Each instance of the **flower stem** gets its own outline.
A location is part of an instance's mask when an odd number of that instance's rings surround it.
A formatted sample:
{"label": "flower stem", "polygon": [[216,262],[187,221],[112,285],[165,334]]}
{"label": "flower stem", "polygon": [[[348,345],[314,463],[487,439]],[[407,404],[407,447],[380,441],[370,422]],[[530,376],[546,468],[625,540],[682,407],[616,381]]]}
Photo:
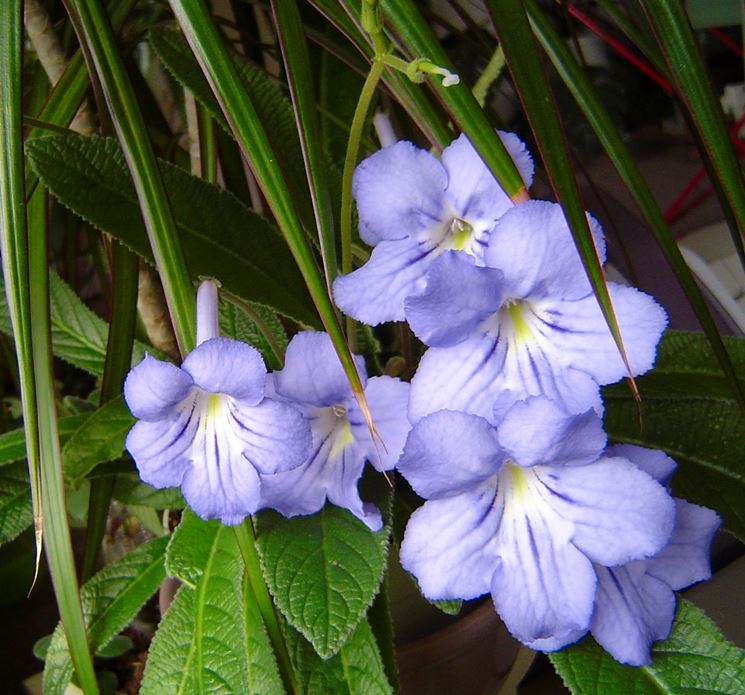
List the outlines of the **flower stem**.
{"label": "flower stem", "polygon": [[235,535],[244,563],[249,584],[253,597],[262,617],[276,656],[280,674],[287,692],[297,695],[299,690],[280,622],[266,584],[264,580],[256,547],[256,539],[254,529],[250,518],[241,524],[233,527]]}
{"label": "flower stem", "polygon": [[[342,180],[342,192],[340,230],[341,234],[341,269],[343,275],[352,271],[352,178],[357,159],[363,126],[374,94],[385,67],[385,63],[376,57],[372,63],[371,68],[363,85],[351,124],[344,165]],[[347,317],[347,340],[350,348],[353,352],[356,347],[356,332],[353,319]]]}

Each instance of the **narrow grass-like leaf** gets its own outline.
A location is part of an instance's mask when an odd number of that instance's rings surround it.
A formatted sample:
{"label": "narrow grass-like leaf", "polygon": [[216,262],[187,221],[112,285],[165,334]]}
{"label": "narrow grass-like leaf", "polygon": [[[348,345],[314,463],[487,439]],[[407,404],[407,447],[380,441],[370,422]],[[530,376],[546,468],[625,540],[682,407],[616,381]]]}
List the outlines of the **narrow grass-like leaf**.
{"label": "narrow grass-like leaf", "polygon": [[745,251],[742,246],[745,235],[745,188],[742,171],[734,152],[719,103],[715,96],[709,80],[691,27],[682,5],[666,0],[651,0],[642,4],[662,51],[676,86],[676,92],[689,113],[710,164],[709,170],[715,177],[723,196],[722,205],[731,208],[732,214],[730,218],[737,226],[732,232],[742,263],[745,268]]}
{"label": "narrow grass-like leaf", "polygon": [[72,486],[77,487],[91,470],[100,463],[111,461],[121,456],[123,452],[125,438],[135,421],[121,396],[120,396],[108,402],[90,415],[81,426],[70,438],[65,445],[62,455],[65,479]]}
{"label": "narrow grass-like leaf", "polygon": [[742,685],[745,681],[745,651],[728,642],[721,634],[714,623],[689,602],[680,599],[672,632],[668,639],[653,646],[651,665],[638,668],[620,664],[614,660],[590,638],[549,656],[553,665],[571,691],[577,695],[627,695],[631,694],[678,695],[685,693],[706,693],[710,695],[729,695],[742,691]]}
{"label": "narrow grass-like leaf", "polygon": [[[745,425],[738,404],[731,395],[729,381],[719,369],[705,337],[698,333],[669,332],[661,340],[655,369],[638,379],[641,401],[642,429],[639,422],[639,406],[622,384],[604,388],[605,426],[611,440],[663,450],[679,463],[679,467],[672,479],[673,492],[695,503],[715,509],[723,518],[725,527],[745,541],[745,459],[743,452]],[[745,339],[725,338],[725,343],[741,383],[745,383]]]}
{"label": "narrow grass-like leaf", "polygon": [[77,17],[76,27],[81,33],[81,44],[88,53],[102,87],[113,122],[133,179],[143,219],[146,227],[158,270],[161,276],[167,301],[182,354],[193,348],[195,332],[195,305],[193,291],[180,245],[173,216],[143,118],[116,43],[114,32],[99,0],[68,0],[68,6]]}
{"label": "narrow grass-like leaf", "polygon": [[337,653],[369,607],[378,589],[385,566],[388,529],[373,533],[349,512],[328,504],[324,509],[314,515],[286,519],[273,512],[264,512],[258,516],[258,540],[265,577],[277,605],[287,620],[309,640],[321,657],[327,658]]}
{"label": "narrow grass-like leaf", "polygon": [[571,160],[548,81],[541,66],[539,53],[521,0],[489,0],[488,6],[517,90],[539,147],[552,187],[562,207],[587,274],[615,342],[631,376],[630,370],[602,268],[589,227],[585,211],[578,191]]}
{"label": "narrow grass-like leaf", "polygon": [[[131,622],[147,599],[155,592],[165,577],[163,557],[168,540],[164,537],[149,542],[136,548],[122,558],[102,569],[81,588],[81,595],[91,647],[96,652],[106,647],[119,632]],[[62,632],[58,626],[47,652],[44,674],[44,695],[62,695],[66,692],[72,673],[67,645]]]}
{"label": "narrow grass-like leaf", "polygon": [[192,49],[248,162],[298,266],[325,328],[333,343],[351,387],[359,403],[369,427],[374,431],[360,379],[322,275],[319,271],[282,171],[277,165],[277,156],[271,145],[272,141],[267,132],[271,124],[263,123],[254,105],[244,89],[234,64],[225,47],[203,0],[168,0]]}
{"label": "narrow grass-like leaf", "polygon": [[346,641],[335,656],[324,660],[315,653],[312,646],[299,634],[291,629],[287,630],[288,640],[301,682],[302,692],[306,695],[392,695],[393,691],[387,679],[379,650],[367,619],[363,619]]}
{"label": "narrow grass-like leaf", "polygon": [[[306,325],[318,326],[318,319],[304,290],[302,279],[285,245],[267,220],[254,213],[231,194],[190,174],[171,164],[161,161],[160,165],[164,182],[175,213],[178,233],[185,252],[190,275],[195,281],[201,276],[218,278],[227,290],[246,299],[268,305]],[[58,199],[101,230],[107,232],[150,261],[153,257],[139,212],[136,196],[119,147],[113,139],[70,135],[41,138],[26,143],[27,155],[45,184]]]}
{"label": "narrow grass-like leaf", "polygon": [[[23,429],[18,429],[0,434],[0,467],[21,460],[26,457],[25,434]],[[58,420],[58,429],[61,446],[65,443],[74,432],[78,430],[89,416],[88,412],[83,414],[75,415],[62,418]]]}
{"label": "narrow grass-like leaf", "polygon": [[337,272],[334,219],[326,172],[325,158],[317,115],[314,80],[311,71],[311,64],[299,10],[295,3],[272,0],[272,8],[280,46],[290,89],[310,193],[313,204],[314,215],[328,291],[331,295],[331,284]]}
{"label": "narrow grass-like leaf", "polygon": [[198,541],[202,552],[197,573],[191,574],[195,581],[193,588],[187,584],[183,585],[163,619],[152,643],[140,693],[144,695],[167,693],[177,695],[206,692],[280,694],[284,692],[260,616],[252,602],[247,599],[247,585],[243,575],[240,554],[231,529],[216,523],[205,524],[194,517],[204,532]]}
{"label": "narrow grass-like leaf", "polygon": [[[516,200],[522,200],[526,195],[523,181],[514,163],[465,82],[447,87],[443,86],[438,78],[433,78],[431,83],[438,96],[459,128],[465,132],[484,161],[509,196]],[[456,72],[428,23],[412,0],[382,0],[385,17],[411,58],[424,58],[440,66]]]}
{"label": "narrow grass-like leaf", "polygon": [[584,72],[533,0],[526,1],[533,30],[554,66],[575,99],[648,223],[659,245],[675,273],[708,338],[717,360],[725,374],[730,378],[734,395],[745,405],[745,395],[741,391],[730,360],[705,300],[668,227],[650,190],[611,119]]}

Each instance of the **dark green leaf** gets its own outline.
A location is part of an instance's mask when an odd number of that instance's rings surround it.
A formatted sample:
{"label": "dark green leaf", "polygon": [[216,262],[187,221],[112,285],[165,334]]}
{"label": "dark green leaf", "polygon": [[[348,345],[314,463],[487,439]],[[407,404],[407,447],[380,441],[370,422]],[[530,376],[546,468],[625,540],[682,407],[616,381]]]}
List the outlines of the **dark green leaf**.
{"label": "dark green leaf", "polygon": [[[217,278],[231,292],[248,300],[268,305],[306,325],[317,325],[317,317],[310,306],[302,281],[291,255],[268,221],[254,213],[230,193],[191,175],[171,164],[161,161],[161,172],[173,209],[191,277],[196,280],[201,276]],[[111,139],[70,135],[36,139],[26,144],[27,155],[42,181],[60,201],[98,228],[110,234],[152,262],[152,255],[135,194],[122,154],[116,142]]]}
{"label": "dark green leaf", "polygon": [[287,348],[287,334],[277,314],[270,308],[254,303],[248,303],[250,315],[237,306],[227,302],[221,302],[219,320],[221,334],[231,337],[249,344],[256,348],[261,354],[269,370],[277,370],[282,368],[283,364],[282,356]]}
{"label": "dark green leaf", "polygon": [[139,480],[136,474],[117,475],[112,494],[113,498],[127,505],[147,506],[156,509],[179,509],[184,507],[185,503],[178,488],[169,488],[157,489]]}
{"label": "dark green leaf", "polygon": [[[26,454],[25,441],[25,437],[23,429],[18,429],[3,433],[0,437],[0,466],[18,461],[25,458]],[[83,414],[70,416],[62,418],[58,420],[58,427],[60,442],[62,446],[74,432],[78,430],[89,416],[88,412]]]}
{"label": "dark green leaf", "polygon": [[[167,541],[164,537],[139,546],[119,560],[105,567],[81,588],[81,599],[91,648],[95,651],[103,649],[130,623],[146,600],[155,592],[165,577],[163,558]],[[72,675],[72,668],[63,629],[58,625],[47,653],[44,675],[44,695],[63,695]]]}
{"label": "dark green leaf", "polygon": [[690,603],[680,600],[672,633],[668,639],[655,645],[652,650],[652,665],[637,668],[620,664],[614,660],[590,638],[549,656],[552,663],[574,695],[678,695],[700,693],[710,695],[730,695],[741,692],[745,681],[745,652],[726,641],[717,628],[703,613]]}
{"label": "dark green leaf", "polygon": [[130,637],[123,635],[117,635],[105,646],[98,650],[96,654],[98,657],[111,659],[121,656],[133,648],[134,644]]}
{"label": "dark green leaf", "polygon": [[374,534],[348,511],[329,504],[315,515],[286,519],[273,512],[264,512],[258,516],[258,542],[267,583],[277,605],[289,622],[307,637],[321,657],[328,658],[337,652],[363,616],[378,590],[385,564],[388,540],[388,528]]}
{"label": "dark green leaf", "polygon": [[0,545],[7,543],[15,538],[33,523],[33,516],[29,486],[27,466],[25,461],[19,461],[0,468]]}
{"label": "dark green leaf", "polygon": [[[611,440],[665,450],[680,465],[672,480],[673,492],[693,502],[715,509],[723,518],[725,527],[745,540],[745,451],[745,422],[728,386],[728,381],[719,370],[706,338],[700,334],[668,331],[660,342],[655,369],[637,380],[642,399],[640,429],[639,410],[626,385],[620,384],[604,389],[605,410],[605,425]],[[745,339],[724,338],[737,375],[745,382]]]}
{"label": "dark green leaf", "polygon": [[114,460],[123,454],[125,437],[135,421],[121,396],[107,403],[90,415],[76,432],[72,435],[63,448],[62,455],[65,479],[74,486],[79,485],[83,478],[98,464]]}
{"label": "dark green leaf", "polygon": [[[224,693],[259,693],[271,695],[284,693],[260,616],[253,602],[247,599],[247,582],[243,576],[240,555],[232,530],[215,522],[205,523],[191,515],[193,523],[177,543],[188,544],[187,537],[197,540],[202,553],[197,570],[186,573],[196,581],[192,589],[187,583],[180,589],[161,623],[152,643],[140,692],[144,695],[178,695],[197,692]],[[169,566],[176,565],[172,544],[169,548]],[[200,526],[205,533],[194,535]]]}

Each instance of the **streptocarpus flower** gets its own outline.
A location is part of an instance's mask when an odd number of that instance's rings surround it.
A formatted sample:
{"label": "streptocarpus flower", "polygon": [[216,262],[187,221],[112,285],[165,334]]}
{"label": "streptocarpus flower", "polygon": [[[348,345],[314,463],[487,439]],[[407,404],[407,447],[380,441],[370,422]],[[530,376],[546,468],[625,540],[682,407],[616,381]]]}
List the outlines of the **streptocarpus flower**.
{"label": "streptocarpus flower", "polygon": [[355,355],[355,360],[373,421],[381,440],[377,446],[372,440],[367,426],[329,337],[326,333],[308,331],[294,335],[287,349],[284,369],[270,375],[275,394],[300,409],[309,421],[313,439],[312,451],[302,466],[291,471],[262,476],[262,505],[273,508],[288,517],[316,512],[322,508],[326,500],[350,511],[374,531],[382,527],[380,512],[371,504],[361,502],[357,487],[366,459],[379,470],[391,470],[398,459],[410,427],[406,414],[409,385],[394,378],[384,376],[367,379],[363,359]]}
{"label": "streptocarpus flower", "polygon": [[[360,237],[374,248],[370,259],[361,267],[348,275],[338,277],[334,283],[334,295],[337,305],[347,314],[367,324],[376,325],[382,322],[404,319],[404,299],[421,290],[427,269],[439,254],[447,250],[461,250],[473,256],[480,262],[490,233],[496,222],[513,205],[464,134],[443,150],[441,160],[405,141],[383,148],[360,163],[354,173],[353,192],[358,208]],[[532,182],[533,163],[524,146],[514,134],[500,133],[501,138],[514,160],[527,186]]]}
{"label": "streptocarpus flower", "polygon": [[[406,300],[406,317],[416,335],[431,348],[424,354],[412,383],[410,413],[412,422],[440,409],[459,410],[491,418],[495,402],[502,408],[525,397],[542,394],[563,404],[568,412],[579,413],[592,406],[601,411],[599,386],[617,381],[628,373],[584,271],[560,205],[541,201],[528,201],[506,211],[491,234],[483,267],[478,267],[461,254],[444,254],[430,267],[425,291]],[[667,322],[664,310],[649,296],[634,288],[607,283],[633,376],[651,368],[659,338]],[[600,226],[590,218],[600,261],[604,261],[605,253]]]}
{"label": "streptocarpus flower", "polygon": [[291,469],[302,464],[310,445],[309,428],[303,416],[291,406],[265,397],[266,368],[260,355],[254,348],[235,340],[217,337],[217,288],[213,281],[205,281],[200,286],[197,298],[197,346],[185,359],[180,368],[148,356],[129,373],[124,386],[124,395],[131,412],[138,420],[127,436],[126,446],[135,461],[142,479],[157,488],[180,486],[187,503],[202,519],[216,518],[227,524],[237,524],[260,507],[260,475]]}
{"label": "streptocarpus flower", "polygon": [[670,538],[674,513],[673,500],[659,483],[624,457],[604,455],[605,436],[599,416],[592,410],[572,417],[546,398],[536,397],[514,404],[495,428],[481,416],[443,410],[423,418],[412,429],[397,467],[426,502],[409,519],[401,549],[401,565],[416,577],[423,593],[429,599],[471,599],[490,591],[496,608],[512,635],[532,648],[552,652],[578,639],[588,630],[592,617],[597,581],[593,564],[616,565],[657,553]]}
{"label": "streptocarpus flower", "polygon": [[[591,631],[598,643],[618,661],[635,666],[642,666],[651,663],[650,647],[655,641],[668,638],[673,622],[676,602],[673,590],[679,590],[710,577],[709,551],[712,537],[720,524],[719,516],[712,510],[675,498],[675,524],[670,540],[661,551],[652,557],[613,567],[596,566],[598,586]],[[608,448],[607,455],[625,457],[663,484],[667,484],[675,468],[675,462],[662,452],[629,445],[619,445]]]}

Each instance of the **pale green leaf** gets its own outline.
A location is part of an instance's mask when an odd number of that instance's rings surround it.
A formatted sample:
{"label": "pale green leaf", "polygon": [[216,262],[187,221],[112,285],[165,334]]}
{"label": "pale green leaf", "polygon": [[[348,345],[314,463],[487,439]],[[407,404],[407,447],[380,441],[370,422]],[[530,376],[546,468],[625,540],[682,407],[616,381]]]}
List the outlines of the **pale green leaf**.
{"label": "pale green leaf", "polygon": [[161,623],[152,643],[140,692],[144,695],[176,695],[199,692],[234,694],[243,693],[282,694],[283,690],[271,649],[259,613],[248,597],[248,587],[243,575],[240,555],[232,530],[217,523],[201,522],[193,516],[195,530],[200,523],[205,531],[199,541],[203,554],[198,572],[191,575],[197,581],[193,588],[185,584],[179,591]]}
{"label": "pale green leaf", "polygon": [[[155,592],[165,577],[163,558],[167,540],[163,537],[139,546],[119,560],[107,566],[90,579],[81,589],[81,598],[91,649],[96,652],[106,647],[119,632],[130,623],[146,600]],[[63,695],[72,675],[72,667],[62,627],[58,625],[47,653],[44,674],[44,695]]]}
{"label": "pale green leaf", "polygon": [[217,521],[204,521],[187,509],[182,516],[181,521],[172,535],[166,554],[166,569],[170,577],[176,577],[190,587],[195,587],[204,570],[207,560],[216,540],[221,524]]}
{"label": "pale green leaf", "polygon": [[378,590],[384,569],[388,543],[388,528],[374,533],[348,511],[328,504],[324,509],[313,515],[286,519],[273,512],[263,512],[258,517],[258,541],[265,577],[276,604],[287,620],[307,638],[322,657],[327,658],[337,653],[369,607]]}
{"label": "pale green leaf", "polygon": [[712,695],[731,695],[742,692],[745,681],[745,651],[726,641],[717,628],[703,613],[690,603],[680,600],[672,633],[668,639],[655,645],[652,650],[652,665],[637,668],[620,664],[614,660],[590,638],[551,655],[550,659],[566,684],[575,695],[694,695],[694,693]]}
{"label": "pale green leaf", "polygon": [[98,464],[114,460],[122,455],[126,436],[135,421],[121,396],[108,402],[90,415],[76,432],[69,438],[62,451],[62,456],[65,478],[72,486],[77,486],[87,474]]}

